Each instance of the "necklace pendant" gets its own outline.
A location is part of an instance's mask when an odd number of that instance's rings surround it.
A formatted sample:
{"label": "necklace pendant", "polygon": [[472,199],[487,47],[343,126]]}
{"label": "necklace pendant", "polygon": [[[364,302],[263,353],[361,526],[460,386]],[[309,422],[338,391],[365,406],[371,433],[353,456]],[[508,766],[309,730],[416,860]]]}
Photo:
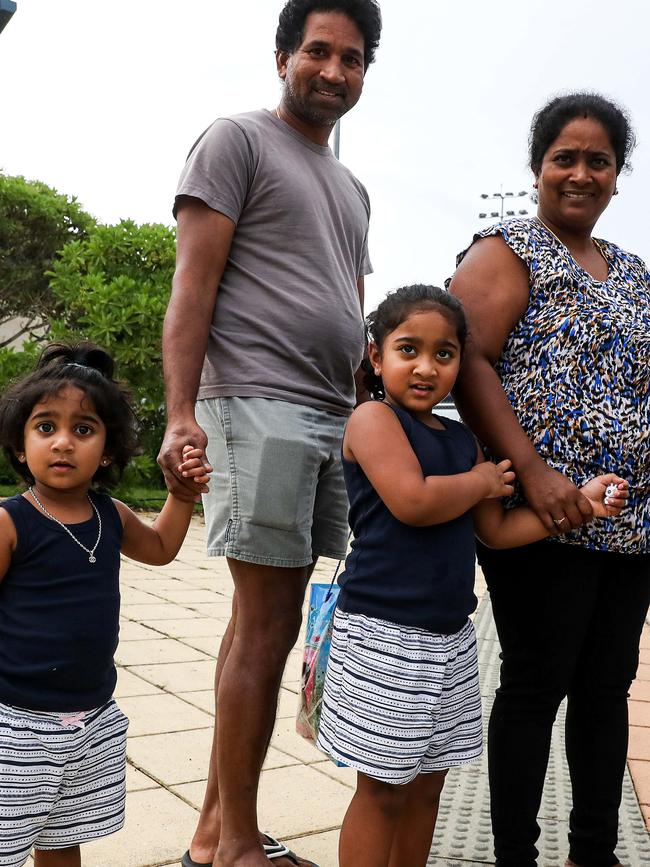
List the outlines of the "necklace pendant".
{"label": "necklace pendant", "polygon": [[89,557],[89,563],[93,564],[96,562],[96,558],[92,553]]}

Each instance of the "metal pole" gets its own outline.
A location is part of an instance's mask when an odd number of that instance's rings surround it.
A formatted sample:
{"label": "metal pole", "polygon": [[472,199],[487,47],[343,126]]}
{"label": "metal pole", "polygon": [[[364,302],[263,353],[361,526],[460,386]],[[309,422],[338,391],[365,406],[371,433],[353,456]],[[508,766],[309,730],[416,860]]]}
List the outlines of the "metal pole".
{"label": "metal pole", "polygon": [[340,145],[340,118],[336,123],[334,127],[334,136],[333,151],[336,158],[339,159]]}

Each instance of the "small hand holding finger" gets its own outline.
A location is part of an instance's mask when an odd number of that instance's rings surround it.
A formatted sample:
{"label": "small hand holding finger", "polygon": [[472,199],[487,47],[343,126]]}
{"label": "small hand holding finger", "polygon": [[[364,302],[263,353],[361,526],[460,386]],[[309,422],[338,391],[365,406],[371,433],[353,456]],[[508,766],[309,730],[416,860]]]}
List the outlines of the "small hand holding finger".
{"label": "small hand holding finger", "polygon": [[588,498],[592,506],[594,516],[600,518],[614,517],[618,516],[624,507],[629,496],[629,483],[615,474],[609,473],[592,479],[581,488],[581,492]]}
{"label": "small hand holding finger", "polygon": [[510,470],[511,462],[505,459],[498,464],[494,464],[488,461],[481,462],[473,467],[473,471],[482,475],[488,482],[490,487],[484,498],[495,498],[508,496],[512,495],[513,491],[512,481],[514,480],[514,473]]}
{"label": "small hand holding finger", "polygon": [[183,477],[191,479],[196,483],[200,485],[203,493],[207,491],[207,484],[210,480],[210,475],[213,468],[207,461],[203,449],[195,448],[189,444],[183,447],[182,454],[183,460],[178,466],[178,471]]}
{"label": "small hand holding finger", "polygon": [[515,472],[511,469],[512,463],[508,458],[498,463],[496,467],[501,476],[501,483],[503,487],[503,493],[499,496],[509,496],[514,493],[514,489],[513,485],[515,480]]}
{"label": "small hand holding finger", "polygon": [[204,431],[196,422],[193,416],[190,415],[169,420],[158,457],[158,462],[163,472],[165,483],[170,493],[182,500],[195,500],[197,485],[192,478],[183,476],[178,468],[186,450],[198,448],[201,454],[207,444],[207,438]]}

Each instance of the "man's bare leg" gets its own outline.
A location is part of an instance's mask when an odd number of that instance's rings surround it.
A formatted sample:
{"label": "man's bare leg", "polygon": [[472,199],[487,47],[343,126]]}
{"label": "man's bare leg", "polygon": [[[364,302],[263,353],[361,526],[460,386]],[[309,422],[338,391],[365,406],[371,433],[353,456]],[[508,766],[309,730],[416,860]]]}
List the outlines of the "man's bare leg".
{"label": "man's bare leg", "polygon": [[208,774],[206,789],[201,811],[195,832],[190,845],[190,857],[197,863],[208,864],[212,862],[218,843],[220,831],[220,808],[217,769],[217,722],[216,701],[221,674],[231,646],[236,626],[237,612],[237,596],[236,591],[233,597],[231,618],[221,641],[216,666],[214,683],[215,705],[215,715],[213,737]]}
{"label": "man's bare leg", "polygon": [[[207,790],[190,852],[192,859],[198,863],[209,863],[220,842],[223,817],[221,801],[225,784],[227,793],[233,792],[229,817],[228,842],[224,842],[214,863],[220,867],[232,864],[269,864],[262,852],[256,817],[257,787],[262,766],[274,725],[280,682],[286,659],[296,640],[301,621],[301,611],[305,588],[314,566],[295,569],[261,566],[228,559],[235,584],[232,619],[222,640],[215,678],[218,726],[216,720]],[[290,867],[283,857],[272,862],[279,867]],[[251,838],[251,820],[254,825],[255,837]]]}
{"label": "man's bare leg", "polygon": [[34,850],[34,859],[35,867],[80,867],[81,863],[80,848],[78,845],[61,849],[51,850]]}

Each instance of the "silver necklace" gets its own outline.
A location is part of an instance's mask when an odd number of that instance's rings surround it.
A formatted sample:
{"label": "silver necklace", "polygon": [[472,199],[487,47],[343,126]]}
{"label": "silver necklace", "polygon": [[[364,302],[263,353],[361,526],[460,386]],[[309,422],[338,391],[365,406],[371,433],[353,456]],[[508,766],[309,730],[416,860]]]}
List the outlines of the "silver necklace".
{"label": "silver necklace", "polygon": [[100,542],[102,531],[102,526],[101,517],[97,508],[88,494],[87,497],[98,519],[99,529],[97,539],[92,549],[87,548],[83,543],[79,541],[66,525],[50,513],[42,504],[31,486],[27,489],[38,506],[46,516],[62,527],[78,546],[88,553],[89,557],[89,563],[94,564],[96,561],[95,552]]}

